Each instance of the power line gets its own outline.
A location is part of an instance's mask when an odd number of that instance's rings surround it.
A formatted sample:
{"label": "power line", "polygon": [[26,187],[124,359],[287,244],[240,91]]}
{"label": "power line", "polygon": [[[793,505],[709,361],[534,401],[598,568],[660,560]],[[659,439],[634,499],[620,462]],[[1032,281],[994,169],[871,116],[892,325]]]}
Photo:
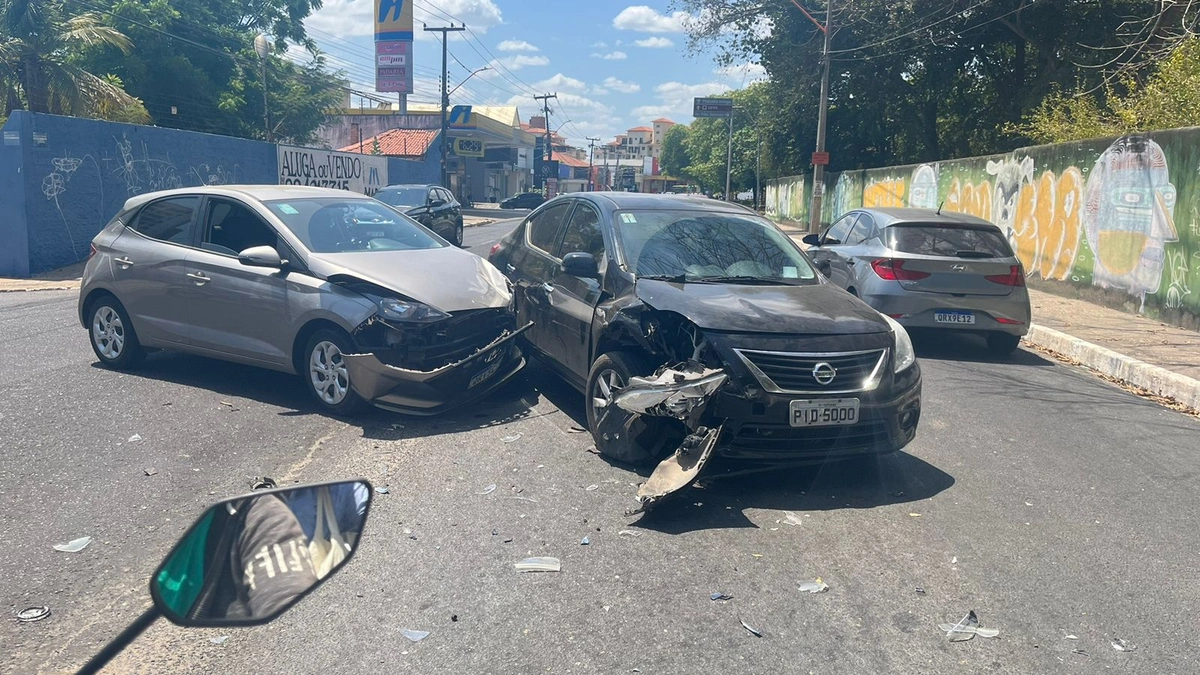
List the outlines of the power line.
{"label": "power line", "polygon": [[[916,29],[892,36],[876,42],[856,47],[839,50],[832,50],[829,54],[837,54],[855,52],[887,44],[895,41],[924,31],[963,15],[992,1],[993,0],[979,0],[981,1],[965,9]],[[1015,13],[1023,8],[1018,9],[996,18],[1002,18],[1010,14]],[[935,12],[929,16],[937,13]]]}

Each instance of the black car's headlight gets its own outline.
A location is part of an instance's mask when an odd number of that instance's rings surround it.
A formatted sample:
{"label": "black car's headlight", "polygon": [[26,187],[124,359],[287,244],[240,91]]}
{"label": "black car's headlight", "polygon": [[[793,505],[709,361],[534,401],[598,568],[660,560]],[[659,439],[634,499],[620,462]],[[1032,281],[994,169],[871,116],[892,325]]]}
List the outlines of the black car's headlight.
{"label": "black car's headlight", "polygon": [[913,365],[916,361],[915,351],[910,337],[903,326],[890,317],[882,315],[892,329],[895,346],[894,373],[900,373]]}
{"label": "black car's headlight", "polygon": [[396,298],[372,298],[378,304],[380,316],[388,320],[411,323],[432,323],[450,318],[450,315],[437,309],[416,301]]}

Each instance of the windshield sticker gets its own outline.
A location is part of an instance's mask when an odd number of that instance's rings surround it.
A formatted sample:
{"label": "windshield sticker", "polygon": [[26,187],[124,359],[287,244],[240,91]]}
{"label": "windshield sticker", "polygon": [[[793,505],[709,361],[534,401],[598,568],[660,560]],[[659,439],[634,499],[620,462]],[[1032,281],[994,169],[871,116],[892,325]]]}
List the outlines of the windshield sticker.
{"label": "windshield sticker", "polygon": [[628,213],[622,213],[621,216],[622,222],[628,224],[636,224],[637,222],[636,218],[634,214]]}
{"label": "windshield sticker", "polygon": [[798,279],[799,275],[798,268],[793,266],[784,266],[782,272],[782,278],[789,279]]}
{"label": "windshield sticker", "polygon": [[279,204],[278,207],[279,211],[287,215],[296,215],[300,212],[289,204]]}

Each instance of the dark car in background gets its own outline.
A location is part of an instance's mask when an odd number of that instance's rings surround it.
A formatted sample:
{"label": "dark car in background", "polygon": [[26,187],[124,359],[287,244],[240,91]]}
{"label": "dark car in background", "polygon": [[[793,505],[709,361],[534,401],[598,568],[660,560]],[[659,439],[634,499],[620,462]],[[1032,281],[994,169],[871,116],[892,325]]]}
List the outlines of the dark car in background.
{"label": "dark car in background", "polygon": [[462,246],[464,224],[462,206],[448,190],[437,185],[391,185],[380,190],[375,194],[375,198],[402,211],[456,246]]}
{"label": "dark car in background", "polygon": [[534,192],[528,192],[516,195],[500,202],[500,208],[505,209],[534,209],[545,203],[546,199],[542,194]]}
{"label": "dark car in background", "polygon": [[675,445],[702,437],[711,441],[714,453],[751,460],[794,460],[861,457],[898,451],[914,438],[920,414],[921,375],[906,329],[820,276],[798,246],[770,222],[740,206],[674,196],[594,192],[559,196],[540,208],[493,248],[489,259],[512,280],[519,324],[534,324],[524,336],[528,349],[586,395],[587,424],[601,453],[613,459],[637,464],[660,458]]}

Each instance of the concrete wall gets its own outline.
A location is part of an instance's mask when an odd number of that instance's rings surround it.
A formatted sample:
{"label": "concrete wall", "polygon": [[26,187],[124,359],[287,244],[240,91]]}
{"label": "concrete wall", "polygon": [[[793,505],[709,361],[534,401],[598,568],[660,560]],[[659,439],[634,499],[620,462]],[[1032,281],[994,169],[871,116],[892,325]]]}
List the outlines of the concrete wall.
{"label": "concrete wall", "polygon": [[[1032,281],[1054,291],[1075,295],[1184,326],[1200,327],[1200,175],[1200,128],[1185,128],[1137,135],[1019,149],[1007,154],[828,175],[822,221],[827,223],[846,210],[866,206],[909,206],[969,213],[989,220],[1004,229]],[[767,190],[768,215],[779,220],[805,221],[811,190],[803,176],[770,181]]]}

